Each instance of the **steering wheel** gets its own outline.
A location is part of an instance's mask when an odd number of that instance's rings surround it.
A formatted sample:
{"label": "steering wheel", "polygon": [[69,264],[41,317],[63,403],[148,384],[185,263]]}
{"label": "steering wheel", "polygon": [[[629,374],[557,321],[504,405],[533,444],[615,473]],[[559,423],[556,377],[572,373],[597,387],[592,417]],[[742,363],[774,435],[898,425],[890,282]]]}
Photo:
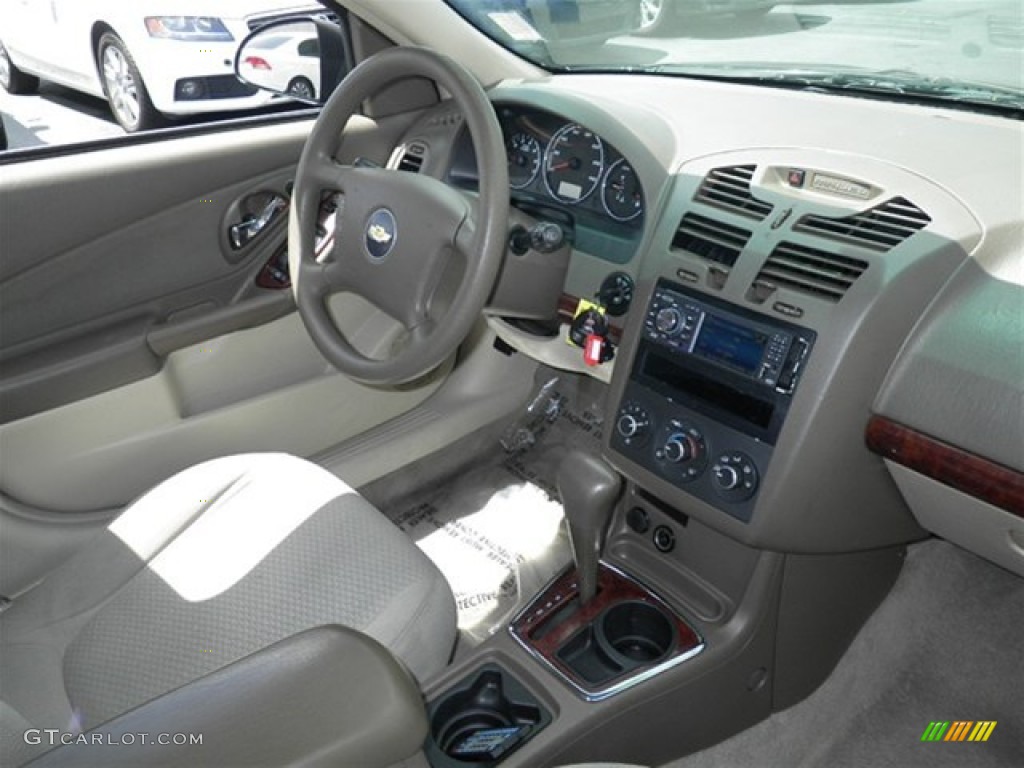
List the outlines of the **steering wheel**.
{"label": "steering wheel", "polygon": [[[296,174],[289,223],[289,264],[294,296],[302,320],[318,350],[345,375],[365,384],[394,386],[416,380],[445,361],[469,334],[494,287],[506,248],[509,188],[502,132],[489,99],[476,79],[453,59],[421,47],[395,47],[373,55],[351,71],[327,101],[313,127],[302,154]],[[436,178],[408,172],[338,163],[344,127],[366,99],[398,81],[412,77],[429,78],[451,95],[457,109],[463,114],[473,140],[480,182],[476,203]],[[387,359],[370,358],[354,348],[327,308],[329,297],[342,292],[357,294],[404,326],[403,344]],[[340,193],[333,248],[316,253],[316,229],[324,194]]]}

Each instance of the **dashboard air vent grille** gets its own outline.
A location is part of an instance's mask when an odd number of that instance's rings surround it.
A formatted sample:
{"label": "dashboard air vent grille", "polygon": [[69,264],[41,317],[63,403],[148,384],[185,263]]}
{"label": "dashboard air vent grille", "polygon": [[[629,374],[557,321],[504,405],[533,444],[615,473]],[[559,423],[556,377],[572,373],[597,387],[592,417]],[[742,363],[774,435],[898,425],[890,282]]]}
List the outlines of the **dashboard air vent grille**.
{"label": "dashboard air vent grille", "polygon": [[704,259],[732,267],[752,234],[748,231],[735,226],[693,213],[686,213],[682,219],[672,242],[672,247],[684,250]]}
{"label": "dashboard air vent grille", "polygon": [[750,188],[753,175],[756,169],[755,164],[712,169],[705,178],[697,192],[696,198],[698,202],[728,210],[758,220],[762,220],[772,211],[773,205],[754,198]]}
{"label": "dashboard air vent grille", "polygon": [[419,173],[423,166],[426,154],[426,146],[420,143],[414,142],[406,146],[403,151],[397,165],[397,169],[400,171]]}
{"label": "dashboard air vent grille", "polygon": [[793,229],[806,232],[830,239],[880,252],[886,252],[898,245],[932,221],[925,212],[904,198],[896,197],[876,207],[855,215],[837,219],[814,215],[803,216]]}
{"label": "dashboard air vent grille", "polygon": [[776,246],[756,278],[755,283],[781,286],[837,302],[868,266],[868,262],[788,242],[782,242]]}

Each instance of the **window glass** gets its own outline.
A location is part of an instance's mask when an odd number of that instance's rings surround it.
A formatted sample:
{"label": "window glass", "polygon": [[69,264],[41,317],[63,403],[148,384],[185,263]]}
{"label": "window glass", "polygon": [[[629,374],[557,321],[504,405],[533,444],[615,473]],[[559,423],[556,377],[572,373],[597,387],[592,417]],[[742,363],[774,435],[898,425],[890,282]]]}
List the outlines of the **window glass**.
{"label": "window glass", "polygon": [[1024,3],[1020,0],[845,0],[838,2],[755,0],[640,0],[630,3],[613,0],[446,0],[452,7],[483,32],[507,48],[551,71],[641,73],[728,80],[768,86],[825,90],[856,97],[867,95],[1018,114],[1024,104],[1024,59],[1020,33],[1024,27]]}
{"label": "window glass", "polygon": [[[3,121],[0,148],[18,149],[114,138],[158,128],[193,125],[308,108],[285,96],[268,93],[240,81],[234,74],[234,58],[239,45],[250,32],[270,22],[304,15],[337,21],[317,0],[209,0],[187,4],[204,15],[159,15],[167,4],[110,0],[19,0],[17,7],[0,9],[0,115]],[[292,55],[317,56],[316,40],[303,42]],[[284,34],[267,38],[262,44],[299,45]]]}

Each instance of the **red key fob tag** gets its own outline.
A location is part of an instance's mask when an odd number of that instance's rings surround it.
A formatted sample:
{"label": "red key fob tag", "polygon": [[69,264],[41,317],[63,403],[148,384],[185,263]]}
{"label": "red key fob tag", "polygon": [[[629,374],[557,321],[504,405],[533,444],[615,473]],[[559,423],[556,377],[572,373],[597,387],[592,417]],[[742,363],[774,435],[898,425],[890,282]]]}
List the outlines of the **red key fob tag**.
{"label": "red key fob tag", "polygon": [[595,366],[601,363],[603,358],[605,339],[601,335],[591,334],[586,337],[584,348],[584,360],[587,366]]}

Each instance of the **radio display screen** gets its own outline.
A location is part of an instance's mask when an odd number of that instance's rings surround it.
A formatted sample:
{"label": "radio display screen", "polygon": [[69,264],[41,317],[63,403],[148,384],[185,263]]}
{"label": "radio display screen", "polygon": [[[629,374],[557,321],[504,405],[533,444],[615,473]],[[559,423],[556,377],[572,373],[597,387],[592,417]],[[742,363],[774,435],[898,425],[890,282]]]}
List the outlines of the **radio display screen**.
{"label": "radio display screen", "polygon": [[692,351],[700,357],[729,366],[755,378],[764,356],[769,339],[767,334],[729,321],[711,314],[705,315]]}

